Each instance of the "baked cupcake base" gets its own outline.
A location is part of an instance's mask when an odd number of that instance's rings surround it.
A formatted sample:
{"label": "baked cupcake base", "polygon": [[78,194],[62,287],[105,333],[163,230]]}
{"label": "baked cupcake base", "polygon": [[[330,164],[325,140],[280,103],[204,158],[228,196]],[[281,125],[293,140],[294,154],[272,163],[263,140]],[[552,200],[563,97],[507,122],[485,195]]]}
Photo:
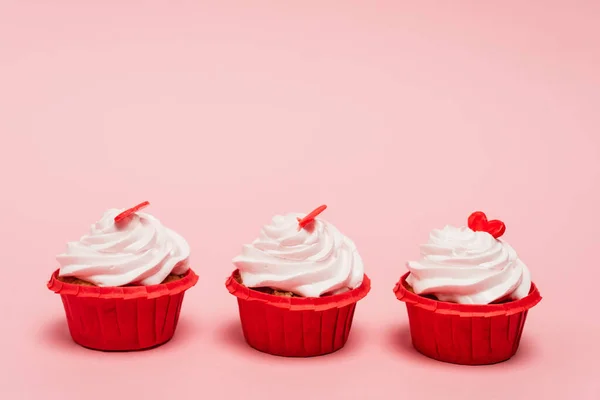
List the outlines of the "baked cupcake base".
{"label": "baked cupcake base", "polygon": [[508,360],[517,352],[529,309],[538,304],[542,299],[536,286],[533,282],[529,295],[520,300],[487,305],[468,305],[443,302],[416,295],[406,282],[407,272],[393,288],[397,298],[406,303],[409,319],[410,331],[413,345],[417,351],[433,359],[456,364],[471,365],[492,364]]}
{"label": "baked cupcake base", "polygon": [[[292,292],[288,291],[283,291],[276,289],[268,287],[258,287],[256,288],[248,288],[251,290],[257,291],[263,293],[276,296],[287,297],[301,297]],[[232,277],[238,283],[243,286],[244,286],[240,275],[239,273]]]}
{"label": "baked cupcake base", "polygon": [[[85,286],[98,286],[92,283],[75,277],[65,277],[57,276],[57,280],[64,283]],[[184,275],[169,274],[160,284],[165,284],[171,282],[181,279]],[[140,285],[126,285],[126,287],[137,286],[142,286]]]}
{"label": "baked cupcake base", "polygon": [[357,302],[366,296],[370,289],[370,279],[365,275],[361,286],[353,290],[340,294],[316,298],[308,298],[296,296],[282,296],[248,288],[241,283],[238,270],[235,270],[225,283],[230,293],[237,297],[241,324],[245,339],[250,346],[260,351],[274,355],[292,357],[307,357],[323,355],[341,349],[345,344],[349,336]]}
{"label": "baked cupcake base", "polygon": [[145,286],[99,287],[89,284],[75,284],[59,279],[56,269],[47,285],[50,290],[60,295],[63,303],[70,333],[75,342],[87,348],[106,351],[128,351],[152,348],[165,343],[173,337],[178,322],[185,291],[196,284],[198,277],[191,269],[179,278],[157,285]]}

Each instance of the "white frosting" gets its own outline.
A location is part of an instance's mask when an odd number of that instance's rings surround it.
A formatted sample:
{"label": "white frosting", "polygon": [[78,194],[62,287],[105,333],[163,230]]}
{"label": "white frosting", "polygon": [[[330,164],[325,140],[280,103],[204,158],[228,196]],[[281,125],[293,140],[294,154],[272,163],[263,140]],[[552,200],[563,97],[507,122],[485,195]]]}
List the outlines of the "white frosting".
{"label": "white frosting", "polygon": [[364,267],[355,245],[351,240],[343,235],[331,224],[318,218],[304,228],[298,226],[298,218],[303,218],[304,214],[292,213],[284,216],[278,215],[273,218],[271,224],[264,226],[259,237],[252,244],[243,246],[242,253],[233,259],[233,263],[239,270],[244,285],[248,287],[267,287],[291,292],[304,297],[318,297],[325,294],[337,293],[356,288],[362,284],[364,273]]}
{"label": "white frosting", "polygon": [[430,294],[436,296],[437,300],[465,304],[488,304],[500,300],[517,300],[528,295],[531,285],[531,280],[529,270],[509,244],[485,232],[475,231],[465,227],[460,228],[447,226],[443,229],[432,230],[427,244],[421,246],[422,260],[407,262],[410,273],[406,282],[411,286],[416,294]]}
{"label": "white frosting", "polygon": [[100,221],[92,225],[89,233],[76,242],[68,242],[66,252],[57,256],[60,267],[59,276],[72,276],[103,287],[113,287],[131,284],[146,285],[160,284],[169,274],[184,274],[189,268],[188,261],[190,249],[186,241],[179,235],[161,224],[159,220],[148,214],[139,212],[118,223],[114,223],[114,217],[124,210],[112,209],[106,212]]}

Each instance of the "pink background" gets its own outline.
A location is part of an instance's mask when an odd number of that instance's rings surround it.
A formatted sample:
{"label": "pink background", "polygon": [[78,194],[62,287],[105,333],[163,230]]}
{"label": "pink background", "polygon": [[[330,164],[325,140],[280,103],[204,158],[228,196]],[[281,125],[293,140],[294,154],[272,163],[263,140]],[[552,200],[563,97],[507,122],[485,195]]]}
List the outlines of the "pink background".
{"label": "pink background", "polygon": [[[0,399],[213,399],[370,399],[397,398],[524,399],[536,394],[545,399],[600,399],[598,372],[600,325],[597,308],[600,152],[600,3],[564,1],[440,2],[272,1],[234,2],[170,1],[0,1],[0,170],[2,184],[0,230],[3,250]],[[143,200],[152,201],[150,211],[189,240],[200,282],[187,296],[176,337],[165,346],[148,352],[111,354],[81,349],[69,339],[60,299],[44,286],[66,241],[79,238],[107,207],[128,207]],[[391,289],[431,228],[465,223],[468,214],[479,208],[507,222],[507,239],[530,267],[545,300],[530,313],[520,352],[508,363],[486,367],[465,367],[443,364],[420,356],[409,346],[405,307],[395,299]],[[307,211],[324,202],[330,205],[324,216],[356,241],[373,281],[373,292],[359,305],[348,345],[339,353],[315,359],[286,359],[263,355],[245,346],[239,329],[236,303],[223,286],[242,243],[251,241],[274,213]]]}

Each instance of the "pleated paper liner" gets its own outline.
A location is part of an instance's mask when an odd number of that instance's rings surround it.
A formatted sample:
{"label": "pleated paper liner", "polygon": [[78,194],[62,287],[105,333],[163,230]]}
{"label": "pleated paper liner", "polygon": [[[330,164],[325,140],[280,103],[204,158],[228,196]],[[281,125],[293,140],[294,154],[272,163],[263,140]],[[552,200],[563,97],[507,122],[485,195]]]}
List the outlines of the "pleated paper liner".
{"label": "pleated paper liner", "polygon": [[230,293],[237,297],[242,328],[245,339],[250,346],[260,351],[274,355],[292,357],[307,357],[323,355],[336,351],[344,346],[350,334],[356,303],[367,295],[370,289],[370,279],[365,275],[361,286],[345,293],[317,298],[286,297],[269,294],[250,289],[239,283],[239,273],[236,269],[225,283]]}
{"label": "pleated paper liner", "polygon": [[53,273],[47,287],[61,296],[65,311],[70,334],[75,342],[87,348],[106,351],[125,351],[140,350],[155,347],[165,343],[173,337],[178,322],[185,291],[197,283],[199,277],[190,269],[182,278],[171,282],[148,286],[109,287],[85,286],[67,283],[58,280],[58,270]]}
{"label": "pleated paper liner", "polygon": [[451,363],[467,365],[480,365],[497,363],[508,360],[517,352],[527,315],[529,310],[541,301],[540,293],[533,282],[529,295],[523,299],[501,304],[479,305],[466,305],[438,301],[419,296],[409,290],[406,281],[408,273],[403,276],[394,289],[397,298],[406,303],[413,346],[421,353],[433,359]]}

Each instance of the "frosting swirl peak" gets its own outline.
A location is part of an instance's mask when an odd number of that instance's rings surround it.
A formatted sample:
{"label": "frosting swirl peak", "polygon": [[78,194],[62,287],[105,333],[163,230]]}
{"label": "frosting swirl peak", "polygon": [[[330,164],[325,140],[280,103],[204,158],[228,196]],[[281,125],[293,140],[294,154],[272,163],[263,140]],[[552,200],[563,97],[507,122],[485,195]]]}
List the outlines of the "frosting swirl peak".
{"label": "frosting swirl peak", "polygon": [[530,272],[511,246],[503,240],[494,238],[491,234],[481,231],[474,231],[466,227],[447,226],[442,229],[435,229],[430,234],[428,243],[421,246],[422,260],[408,262],[407,266],[410,272],[407,281],[416,294],[434,295],[438,300],[464,304],[487,304],[504,300],[517,300],[528,295],[531,285]]}
{"label": "frosting swirl peak", "polygon": [[160,284],[170,274],[184,274],[189,268],[188,262],[190,251],[189,246],[185,239],[173,231],[163,226],[158,219],[146,213],[138,212],[130,216],[126,222],[115,224],[114,217],[124,210],[112,209],[105,212],[101,220],[92,225],[90,231],[78,241],[68,243],[66,252],[56,257],[60,265],[59,276],[65,277],[70,276],[81,279],[102,287],[113,287],[131,284],[144,285]]}
{"label": "frosting swirl peak", "polygon": [[332,294],[354,289],[362,284],[365,267],[353,241],[341,234],[332,224],[317,218],[308,226],[300,228],[297,220],[305,215],[297,213],[273,216],[271,223],[263,227],[258,238],[251,244],[243,246],[242,253],[233,259],[233,263],[239,270],[244,285],[248,287],[266,287],[291,292],[304,297],[317,297],[328,294]]}

